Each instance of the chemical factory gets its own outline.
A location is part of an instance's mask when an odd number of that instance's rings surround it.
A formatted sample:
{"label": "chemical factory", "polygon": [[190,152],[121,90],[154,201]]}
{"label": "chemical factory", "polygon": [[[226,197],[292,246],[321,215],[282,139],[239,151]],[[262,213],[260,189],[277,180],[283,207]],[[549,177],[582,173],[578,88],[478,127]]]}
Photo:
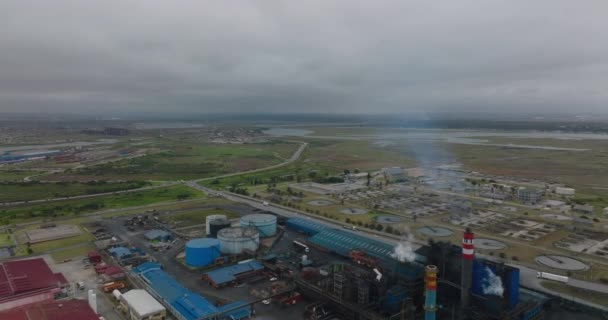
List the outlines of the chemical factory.
{"label": "chemical factory", "polygon": [[[187,237],[150,219],[152,226],[121,235],[127,243],[105,249],[109,257],[128,270],[128,277],[135,287],[145,290],[164,307],[154,311],[160,314],[164,311],[181,320],[228,319],[234,320],[261,317],[268,319],[354,319],[367,320],[426,319],[514,319],[521,320],[544,319],[555,298],[520,286],[520,270],[506,264],[475,256],[475,235],[469,228],[463,233],[460,247],[446,242],[430,241],[424,246],[410,240],[389,241],[355,230],[321,222],[307,217],[285,218],[258,211],[229,218],[225,215],[208,215],[200,229],[207,237]],[[139,254],[134,248],[152,247],[160,240],[174,245],[161,252],[151,250],[149,262],[125,266],[124,260]],[[119,234],[124,231],[118,220],[105,223],[104,227]],[[130,305],[128,297],[119,299],[126,309],[139,310],[137,305]]]}

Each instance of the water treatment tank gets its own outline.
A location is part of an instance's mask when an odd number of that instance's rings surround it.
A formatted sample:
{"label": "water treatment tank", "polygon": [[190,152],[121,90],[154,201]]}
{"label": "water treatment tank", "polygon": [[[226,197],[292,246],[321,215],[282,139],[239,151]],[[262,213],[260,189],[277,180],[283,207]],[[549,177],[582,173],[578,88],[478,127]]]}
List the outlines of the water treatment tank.
{"label": "water treatment tank", "polygon": [[243,227],[233,227],[229,228],[225,228],[219,231],[216,238],[219,240],[221,253],[228,254],[241,254],[245,249],[250,250],[255,252],[259,246],[259,232],[255,228]]}
{"label": "water treatment tank", "polygon": [[187,242],[185,248],[185,260],[187,265],[195,267],[201,267],[206,266],[214,262],[216,258],[220,257],[220,243],[217,239],[207,238],[199,238],[197,239],[193,239]]}
{"label": "water treatment tank", "polygon": [[209,235],[210,233],[210,225],[211,221],[212,221],[220,219],[226,220],[227,219],[226,215],[221,215],[218,214],[214,215],[208,215],[206,218],[206,235]]}
{"label": "water treatment tank", "polygon": [[240,225],[243,227],[255,227],[259,231],[260,237],[268,237],[276,235],[276,229],[277,217],[273,215],[269,214],[251,214],[244,216],[240,219]]}
{"label": "water treatment tank", "polygon": [[213,238],[217,238],[217,235],[220,230],[226,228],[231,227],[231,224],[229,220],[225,219],[219,219],[215,220],[210,221],[210,232],[209,236]]}

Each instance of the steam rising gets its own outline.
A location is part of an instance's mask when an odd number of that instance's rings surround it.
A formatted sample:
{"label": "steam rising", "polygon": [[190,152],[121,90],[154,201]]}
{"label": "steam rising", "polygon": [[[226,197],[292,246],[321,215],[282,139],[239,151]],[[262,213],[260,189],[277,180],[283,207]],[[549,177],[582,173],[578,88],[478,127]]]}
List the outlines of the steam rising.
{"label": "steam rising", "polygon": [[483,280],[482,285],[482,289],[484,294],[490,295],[494,295],[502,297],[504,292],[504,288],[500,277],[494,274],[490,268],[486,266],[484,270],[486,274]]}
{"label": "steam rising", "polygon": [[401,241],[394,247],[391,257],[395,258],[401,262],[413,262],[416,256],[414,250],[412,246],[412,242],[413,238],[411,234],[409,234],[408,238]]}

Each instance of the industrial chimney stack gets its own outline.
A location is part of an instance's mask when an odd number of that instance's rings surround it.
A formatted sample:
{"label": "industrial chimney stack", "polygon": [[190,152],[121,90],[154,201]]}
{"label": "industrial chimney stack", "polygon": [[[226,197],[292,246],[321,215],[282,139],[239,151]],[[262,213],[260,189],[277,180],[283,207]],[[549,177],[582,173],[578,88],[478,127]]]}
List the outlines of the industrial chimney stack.
{"label": "industrial chimney stack", "polygon": [[461,292],[461,307],[463,311],[468,308],[470,299],[470,291],[472,283],[472,269],[474,257],[474,235],[471,230],[467,228],[463,235],[462,248]]}
{"label": "industrial chimney stack", "polygon": [[424,307],[425,313],[425,320],[436,320],[436,312],[437,308],[436,303],[437,279],[438,268],[433,265],[427,265],[425,271],[425,303]]}

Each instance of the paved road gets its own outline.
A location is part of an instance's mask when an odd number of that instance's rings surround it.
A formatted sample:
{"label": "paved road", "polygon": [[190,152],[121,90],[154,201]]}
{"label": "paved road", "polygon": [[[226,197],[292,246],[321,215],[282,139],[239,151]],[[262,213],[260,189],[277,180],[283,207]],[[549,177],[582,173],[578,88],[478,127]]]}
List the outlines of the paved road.
{"label": "paved road", "polygon": [[300,147],[292,155],[289,159],[281,163],[274,165],[262,168],[245,171],[232,173],[223,175],[192,180],[189,182],[193,183],[210,180],[223,178],[253,173],[266,171],[285,166],[294,162],[298,160],[305,149],[308,145],[308,143],[301,143]]}

